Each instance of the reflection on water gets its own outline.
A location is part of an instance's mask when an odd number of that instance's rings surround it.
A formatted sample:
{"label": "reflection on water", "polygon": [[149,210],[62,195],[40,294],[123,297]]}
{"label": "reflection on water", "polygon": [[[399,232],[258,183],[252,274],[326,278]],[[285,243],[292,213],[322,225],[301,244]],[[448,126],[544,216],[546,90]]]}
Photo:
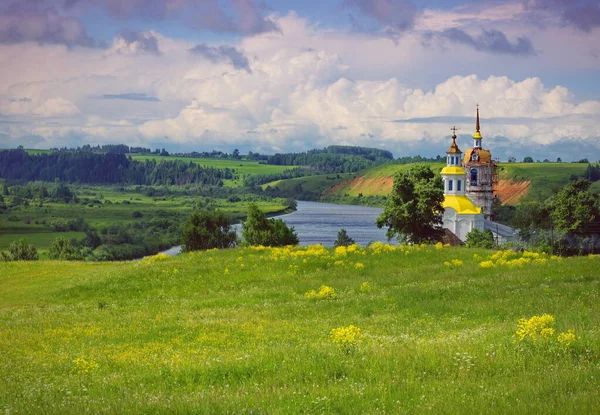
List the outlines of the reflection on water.
{"label": "reflection on water", "polygon": [[[387,242],[384,229],[376,228],[375,221],[383,209],[362,206],[344,205],[314,202],[298,201],[296,211],[289,214],[278,216],[277,218],[284,220],[288,226],[293,226],[299,238],[301,246],[320,244],[327,246],[333,246],[340,229],[344,228],[350,237],[357,243],[364,246],[372,242],[378,241]],[[176,255],[181,251],[181,247],[177,246],[163,252],[169,255]],[[234,226],[241,238],[241,225]]]}
{"label": "reflection on water", "polygon": [[364,246],[370,242],[379,241],[386,242],[385,229],[378,229],[374,222],[381,213],[383,209],[361,206],[343,205],[313,202],[297,201],[298,207],[297,211],[277,217],[284,220],[288,226],[293,226],[299,237],[301,246],[316,244],[321,244],[325,246],[332,246],[337,238],[337,234],[341,228],[346,229],[348,234],[357,243]]}

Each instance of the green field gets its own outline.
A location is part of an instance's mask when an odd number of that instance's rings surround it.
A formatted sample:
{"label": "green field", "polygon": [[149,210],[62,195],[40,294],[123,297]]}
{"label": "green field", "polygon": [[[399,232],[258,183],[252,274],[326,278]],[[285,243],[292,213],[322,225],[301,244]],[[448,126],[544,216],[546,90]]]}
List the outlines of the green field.
{"label": "green field", "polygon": [[[556,193],[569,181],[572,175],[581,176],[587,168],[587,164],[577,163],[499,163],[499,178],[518,182],[531,181],[527,194],[518,202],[529,201],[539,201],[544,200]],[[445,165],[441,163],[414,163],[401,165],[391,164],[373,167],[354,174],[353,177],[342,181],[330,191],[325,193],[341,196],[346,194],[355,197],[362,193],[365,196],[384,196],[389,194],[394,174],[399,171],[404,171],[416,164],[425,164],[431,166],[432,170],[439,171]],[[592,184],[592,190],[600,194],[600,182]],[[277,186],[284,188],[289,185],[290,180],[278,182]],[[310,182],[317,178],[307,177],[305,186],[310,186]]]}
{"label": "green field", "polygon": [[[600,279],[597,272],[600,257],[555,259],[528,254],[522,259],[502,257],[489,261],[492,252],[462,248],[409,247],[389,248],[378,244],[374,248],[337,251],[313,247],[302,249],[238,249],[187,254],[162,260],[115,263],[52,262],[0,263],[0,411],[13,414],[48,413],[267,413],[271,414],[316,413],[368,414],[379,413],[473,413],[592,414],[600,408]],[[536,341],[527,335],[522,342],[516,335],[518,320],[550,314],[555,318],[554,332],[529,324]]]}
{"label": "green field", "polygon": [[340,174],[332,174],[308,176],[284,180],[279,180],[267,183],[261,186],[264,191],[267,187],[276,188],[280,190],[292,190],[300,186],[304,191],[317,192],[321,192],[334,184],[338,183],[339,181],[352,176],[352,173],[344,173]]}
{"label": "green field", "polygon": [[[186,196],[181,188],[174,187],[177,194],[153,197],[147,196],[145,188],[113,186],[72,185],[71,187],[80,199],[88,199],[91,203],[56,203],[44,202],[40,207],[38,203],[31,203],[27,206],[14,207],[0,215],[0,251],[7,250],[11,242],[24,238],[29,243],[33,244],[44,255],[53,240],[59,236],[79,239],[84,236],[84,232],[54,232],[51,225],[56,221],[66,221],[81,218],[93,228],[100,229],[109,225],[133,223],[157,217],[175,218],[182,224],[195,208],[198,201],[203,200],[207,205],[228,212],[236,222],[245,217],[247,207],[250,201],[257,203],[266,214],[282,212],[286,209],[279,198],[272,200],[253,198],[232,202],[228,199],[208,197],[192,192]],[[134,218],[134,212],[139,212],[142,217]]]}
{"label": "green field", "polygon": [[203,166],[223,169],[224,168],[235,169],[239,177],[236,181],[224,181],[226,186],[237,186],[241,185],[241,180],[244,175],[267,174],[279,173],[286,170],[296,167],[297,166],[285,166],[261,164],[256,161],[222,159],[208,158],[196,158],[154,155],[131,154],[133,160],[143,161],[146,160],[156,160],[157,162],[173,160],[181,160],[187,162],[192,162]]}
{"label": "green field", "polygon": [[[585,173],[588,165],[583,163],[501,163],[499,167],[499,177],[502,179],[511,179],[516,182],[523,181],[531,181],[529,191],[521,201],[541,201],[546,199],[556,193],[569,182],[572,175],[579,176]],[[597,185],[592,190],[598,189]]]}

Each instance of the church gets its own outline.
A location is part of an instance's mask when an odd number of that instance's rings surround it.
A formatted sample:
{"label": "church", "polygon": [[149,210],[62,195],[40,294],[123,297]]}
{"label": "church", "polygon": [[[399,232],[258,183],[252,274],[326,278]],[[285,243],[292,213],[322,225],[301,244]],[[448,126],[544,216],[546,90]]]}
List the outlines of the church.
{"label": "church", "polygon": [[493,203],[497,180],[497,165],[492,158],[490,151],[482,148],[482,136],[480,131],[479,106],[477,106],[476,125],[476,130],[473,136],[473,147],[469,149],[463,154],[456,143],[456,127],[453,128],[452,143],[447,151],[446,165],[441,171],[444,188],[444,202],[443,227],[465,242],[467,234],[474,229],[482,230],[489,229],[492,233],[497,243],[501,243],[517,239],[517,233],[511,228],[491,221]]}

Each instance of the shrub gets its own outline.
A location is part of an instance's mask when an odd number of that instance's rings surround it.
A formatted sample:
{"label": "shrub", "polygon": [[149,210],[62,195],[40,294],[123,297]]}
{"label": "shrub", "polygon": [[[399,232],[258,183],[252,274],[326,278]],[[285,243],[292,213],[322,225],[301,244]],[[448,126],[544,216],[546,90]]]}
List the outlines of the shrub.
{"label": "shrub", "polygon": [[48,252],[50,259],[61,260],[79,260],[84,259],[76,246],[64,237],[57,237],[51,244]]}
{"label": "shrub", "polygon": [[9,249],[9,253],[2,253],[3,260],[8,261],[29,261],[38,260],[39,258],[37,250],[33,245],[27,243],[23,238],[18,241],[14,241],[10,244]]}
{"label": "shrub", "polygon": [[216,210],[214,211],[202,211],[193,213],[184,226],[183,235],[183,251],[186,252],[216,248],[228,248],[236,245],[237,237],[235,231],[231,229],[231,219],[225,213]]}
{"label": "shrub", "polygon": [[466,245],[471,248],[477,248],[494,249],[495,243],[492,232],[488,229],[481,231],[477,229],[472,229],[466,236]]}
{"label": "shrub", "polygon": [[242,234],[245,245],[256,246],[260,245],[265,246],[278,246],[297,245],[299,241],[293,227],[289,227],[280,219],[267,219],[263,212],[254,204],[249,206],[247,219],[242,228]]}
{"label": "shrub", "polygon": [[355,244],[355,243],[354,239],[350,237],[347,233],[346,229],[342,228],[338,233],[337,235],[337,239],[334,243],[335,248],[336,247],[341,246],[349,246]]}

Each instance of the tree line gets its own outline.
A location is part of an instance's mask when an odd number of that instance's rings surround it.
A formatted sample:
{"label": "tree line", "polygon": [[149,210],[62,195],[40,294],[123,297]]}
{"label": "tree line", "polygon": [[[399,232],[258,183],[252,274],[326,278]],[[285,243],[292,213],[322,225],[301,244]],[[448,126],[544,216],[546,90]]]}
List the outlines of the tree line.
{"label": "tree line", "polygon": [[221,169],[203,166],[194,163],[177,160],[158,161],[154,160],[136,161],[123,154],[117,153],[96,153],[85,151],[62,151],[32,155],[21,149],[0,151],[0,178],[18,181],[42,181],[51,182],[57,179],[66,182],[76,182],[94,184],[172,185],[181,185],[195,183],[217,186],[222,186],[225,179],[235,179],[237,172],[233,169],[225,168]]}

